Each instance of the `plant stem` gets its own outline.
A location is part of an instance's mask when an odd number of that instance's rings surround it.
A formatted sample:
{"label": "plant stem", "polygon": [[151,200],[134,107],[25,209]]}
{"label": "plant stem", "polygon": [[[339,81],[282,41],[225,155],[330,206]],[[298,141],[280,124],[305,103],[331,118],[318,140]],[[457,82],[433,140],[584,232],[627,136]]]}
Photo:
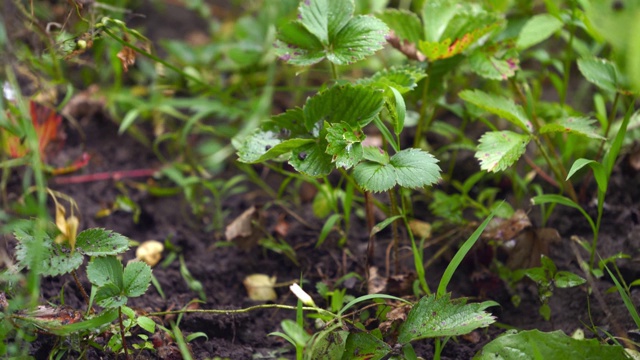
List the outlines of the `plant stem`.
{"label": "plant stem", "polygon": [[211,86],[211,85],[204,82],[200,79],[184,71],[164,60],[124,40],[117,36],[105,25],[101,28],[103,32],[113,39],[118,42],[122,45],[130,48],[134,50],[138,53],[145,56],[154,61],[161,64],[166,67],[187,78],[210,90],[214,94],[221,97],[224,100],[228,102],[229,100],[228,95]]}
{"label": "plant stem", "polygon": [[124,178],[145,177],[153,177],[160,169],[135,169],[133,170],[126,170],[82,175],[78,175],[53,178],[53,182],[57,184],[72,184],[110,180],[118,181]]}
{"label": "plant stem", "polygon": [[332,73],[332,76],[335,81],[336,81],[340,78],[338,78],[337,68],[336,66],[333,62],[329,61]]}
{"label": "plant stem", "polygon": [[[394,273],[395,275],[399,274],[399,260],[398,251],[400,239],[398,227],[398,220],[391,222],[392,232],[392,236],[394,255]],[[388,191],[390,202],[390,216],[393,217],[400,214],[398,212],[397,200],[394,188],[393,188]],[[387,273],[389,270],[387,268]]]}
{"label": "plant stem", "polygon": [[[620,93],[616,92],[613,102],[611,110],[604,134],[604,138],[608,138],[611,127],[611,124],[614,120],[616,113],[616,109],[618,105],[620,98]],[[580,199],[584,199],[586,195],[587,188],[590,183],[592,179],[593,173],[589,172],[585,175],[585,179],[583,181],[579,196]],[[604,151],[604,148],[607,142],[606,140],[601,142],[595,160],[596,161],[600,162]]]}
{"label": "plant stem", "polygon": [[[372,194],[368,191],[364,191],[365,205],[365,210],[368,234],[369,233],[370,235],[372,230],[375,225],[374,212],[374,203]],[[367,251],[366,270],[367,276],[369,267],[374,264],[375,245],[375,241],[376,235],[369,236]]]}
{"label": "plant stem", "polygon": [[79,279],[77,275],[77,274],[76,270],[72,270],[72,272],[71,273],[80,292],[82,296],[87,304],[87,306],[90,306],[90,299]]}
{"label": "plant stem", "polygon": [[561,107],[565,105],[569,82],[571,66],[573,62],[572,59],[573,52],[572,49],[575,31],[575,25],[574,27],[573,22],[575,15],[575,1],[570,1],[572,6],[571,13],[571,18],[568,24],[570,35],[567,45],[567,48],[565,54],[563,72],[563,91],[560,95],[560,103]]}
{"label": "plant stem", "polygon": [[119,323],[120,326],[121,340],[125,355],[125,359],[129,359],[128,351],[126,342],[125,337],[125,331],[123,323],[122,312],[122,306],[118,307]]}
{"label": "plant stem", "polygon": [[425,133],[433,116],[433,110],[428,118],[430,119],[425,119],[426,110],[429,103],[427,100],[429,84],[430,74],[428,73],[424,81],[422,97],[421,101],[422,101],[419,111],[419,119],[416,130],[415,135],[413,147],[418,148],[424,131]]}
{"label": "plant stem", "polygon": [[[263,304],[240,309],[235,309],[231,310],[227,309],[190,309],[148,313],[147,316],[162,316],[176,314],[199,313],[203,314],[226,315],[248,313],[252,311],[267,309],[274,309],[297,310],[296,306],[277,304]],[[305,307],[301,310],[314,311],[321,314],[329,315],[335,319],[337,315],[327,310],[315,307]]]}
{"label": "plant stem", "polygon": [[[545,160],[553,172],[558,182],[563,184],[563,190],[567,191],[570,198],[577,203],[578,199],[574,188],[571,182],[565,180],[567,175],[567,172],[563,165],[561,160],[556,152],[552,151],[556,161],[556,164],[553,163],[546,150],[546,148],[541,141],[537,134],[533,134],[533,139]],[[523,104],[530,104],[533,109],[533,101],[529,101],[518,84],[512,78],[511,82],[516,91],[517,94]],[[531,110],[529,117],[536,133],[538,132],[541,127],[540,121],[536,115],[534,110]],[[541,134],[547,144],[553,144],[547,134]]]}

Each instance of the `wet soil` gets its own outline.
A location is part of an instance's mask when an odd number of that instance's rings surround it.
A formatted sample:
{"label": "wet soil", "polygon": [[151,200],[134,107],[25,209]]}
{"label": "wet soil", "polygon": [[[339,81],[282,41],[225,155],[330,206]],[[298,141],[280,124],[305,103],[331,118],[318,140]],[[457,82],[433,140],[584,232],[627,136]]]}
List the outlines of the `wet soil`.
{"label": "wet soil", "polygon": [[[259,273],[277,277],[279,283],[294,281],[302,277],[309,282],[305,287],[313,295],[316,282],[324,282],[330,286],[349,271],[364,275],[367,234],[365,222],[354,215],[347,244],[342,248],[336,245],[337,233],[332,233],[324,245],[316,250],[315,245],[322,223],[312,215],[311,203],[289,206],[304,222],[300,221],[283,208],[274,205],[261,209],[266,231],[280,237],[295,249],[297,265],[290,258],[258,246],[247,249],[228,245],[221,231],[204,231],[210,221],[193,216],[183,196],[157,197],[138,189],[137,183],[173,186],[167,179],[159,176],[60,184],[67,181],[64,177],[50,178],[49,187],[73,197],[82,210],[82,228],[101,227],[113,230],[137,241],[150,239],[169,240],[178,250],[193,277],[202,283],[207,300],[198,305],[203,309],[238,309],[258,304],[248,299],[242,280],[250,274]],[[501,281],[482,291],[486,283],[475,281],[479,267],[468,263],[454,277],[450,286],[454,297],[481,295],[497,300],[502,306],[491,310],[501,325],[448,343],[443,352],[444,359],[468,359],[507,326],[521,329],[562,330],[568,333],[594,326],[621,336],[635,327],[617,292],[607,292],[614,284],[607,276],[595,281],[595,291],[588,295],[586,286],[555,290],[550,302],[552,317],[547,322],[538,314],[539,302],[536,286],[526,282],[510,289]],[[195,359],[220,357],[234,359],[294,357],[294,350],[284,340],[267,334],[281,330],[280,321],[295,318],[293,311],[261,310],[241,315],[227,316],[191,314],[184,316],[179,326],[185,334],[204,332],[208,339],[198,338],[190,344]],[[116,125],[107,119],[98,117],[81,123],[87,141],[70,136],[60,157],[71,156],[84,151],[93,156],[88,166],[72,176],[139,169],[159,169],[162,165],[151,151],[127,135],[118,136]],[[639,174],[618,171],[614,174],[608,207],[620,210],[607,212],[598,246],[601,256],[606,257],[622,252],[632,257],[620,262],[620,270],[628,283],[640,277],[638,258],[640,228],[638,224]],[[131,299],[129,305],[143,313],[183,308],[199,296],[191,290],[180,272],[178,259],[165,266],[156,266],[153,271],[165,294],[164,299],[152,285],[144,296]],[[569,238],[574,235],[590,240],[590,230],[579,212],[557,209],[547,225],[558,230],[563,240],[551,245],[549,255],[560,269],[582,274],[578,266],[576,251]],[[41,300],[59,304],[60,289],[64,291],[65,305],[84,310],[85,306],[72,279],[68,276],[43,278]],[[251,206],[268,203],[270,198],[247,182],[247,191],[225,198],[223,207],[228,215],[224,219],[225,225]],[[115,182],[124,184],[128,194],[143,210],[137,224],[130,213],[119,211],[98,220],[93,215],[113,202],[121,192]],[[430,286],[434,289],[447,263],[445,255],[427,270]],[[387,231],[378,235],[376,262],[384,273],[384,251],[391,237]],[[34,344],[33,355],[42,359],[55,342],[54,338],[43,336]],[[274,302],[295,305],[295,299],[285,286],[277,289],[278,299]],[[364,281],[346,283],[350,295],[358,296],[367,293]],[[420,356],[430,359],[432,350],[431,341],[421,341],[415,346]],[[275,224],[283,221],[290,226],[285,236],[276,235]],[[165,353],[142,352],[141,358],[172,358]],[[413,293],[410,287],[396,290],[395,296],[409,296]],[[404,261],[399,273],[412,273],[411,262]],[[237,171],[231,164],[221,177],[229,177]],[[512,295],[518,295],[522,301],[516,308],[511,301]],[[451,252],[465,239],[461,236],[452,243]],[[268,175],[266,181],[277,184],[279,178]],[[425,259],[431,258],[436,250],[426,249]],[[640,299],[640,293],[633,289],[632,294],[637,304]],[[124,255],[125,262],[135,256],[132,250]],[[82,284],[89,289],[87,278],[81,275]],[[326,306],[325,301],[315,295],[317,303]],[[577,251],[583,259],[589,257],[585,251]],[[89,352],[89,356],[114,356]]]}

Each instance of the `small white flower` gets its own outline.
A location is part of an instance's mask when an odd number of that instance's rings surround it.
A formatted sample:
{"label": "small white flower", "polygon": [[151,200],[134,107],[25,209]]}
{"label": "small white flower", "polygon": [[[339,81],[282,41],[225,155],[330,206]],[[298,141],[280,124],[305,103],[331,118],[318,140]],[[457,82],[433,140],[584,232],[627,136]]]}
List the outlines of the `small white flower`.
{"label": "small white flower", "polygon": [[302,301],[303,304],[308,306],[315,307],[316,307],[316,305],[310,295],[303,290],[297,283],[295,283],[290,286],[290,289],[298,299]]}
{"label": "small white flower", "polygon": [[14,89],[12,88],[10,83],[7,81],[6,80],[3,84],[3,94],[6,100],[7,99],[9,101],[15,101],[16,98]]}

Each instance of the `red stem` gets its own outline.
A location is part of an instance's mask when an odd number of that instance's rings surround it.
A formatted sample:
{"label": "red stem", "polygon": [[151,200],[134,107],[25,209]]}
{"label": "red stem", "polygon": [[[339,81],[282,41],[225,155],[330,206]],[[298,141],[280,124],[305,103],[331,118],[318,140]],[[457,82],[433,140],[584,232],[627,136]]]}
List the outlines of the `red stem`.
{"label": "red stem", "polygon": [[109,180],[114,180],[116,181],[124,178],[145,177],[152,177],[159,169],[136,169],[134,170],[126,170],[82,175],[78,175],[59,177],[53,178],[53,183],[58,184],[73,184]]}

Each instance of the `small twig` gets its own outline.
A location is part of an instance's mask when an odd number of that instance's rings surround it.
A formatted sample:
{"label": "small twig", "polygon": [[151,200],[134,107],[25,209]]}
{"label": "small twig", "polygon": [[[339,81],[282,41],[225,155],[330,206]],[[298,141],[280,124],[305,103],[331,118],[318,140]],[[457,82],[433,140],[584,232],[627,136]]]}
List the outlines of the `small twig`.
{"label": "small twig", "polygon": [[[204,314],[225,315],[249,313],[249,312],[259,310],[276,308],[274,309],[297,310],[296,306],[285,305],[281,304],[263,304],[240,309],[231,309],[233,310],[225,309],[189,309],[147,313],[146,316],[161,316],[177,314],[198,313]],[[320,308],[303,306],[301,310],[312,311],[329,315],[335,317],[336,315],[326,310]]]}
{"label": "small twig", "polygon": [[[370,234],[374,226],[375,226],[373,197],[370,191],[364,191],[365,205],[365,211],[367,224],[367,228],[368,234]],[[375,234],[369,236],[369,239],[367,249],[367,255],[365,272],[367,275],[368,280],[368,268],[374,264],[375,246],[375,238],[376,238]]]}
{"label": "small twig", "polygon": [[110,180],[118,181],[124,178],[145,177],[153,177],[158,171],[158,169],[136,169],[134,170],[126,170],[82,175],[78,175],[61,177],[57,177],[52,180],[54,184],[74,184],[99,181]]}
{"label": "small twig", "polygon": [[126,342],[125,337],[125,333],[122,316],[122,307],[118,307],[119,317],[119,321],[121,336],[122,345],[124,350],[125,355],[125,359],[129,359],[128,351]]}
{"label": "small twig", "polygon": [[90,299],[83,286],[78,278],[76,270],[72,270],[72,272],[71,273],[79,290],[81,294],[88,306],[90,305]]}
{"label": "small twig", "polygon": [[560,188],[559,184],[549,175],[542,169],[534,163],[532,159],[525,155],[524,158],[527,163],[540,177],[551,185],[557,188]]}
{"label": "small twig", "polygon": [[[633,344],[628,338],[624,336],[624,332],[617,321],[613,317],[613,315],[602,294],[595,283],[590,271],[581,267],[583,271],[593,295],[596,299],[605,315],[606,319],[610,320],[612,325],[613,331],[625,344],[629,349],[636,349]],[[584,264],[585,262],[578,249],[577,244],[580,240],[573,236],[572,236],[570,244],[571,249],[579,264]],[[592,321],[592,326],[595,326]]]}

